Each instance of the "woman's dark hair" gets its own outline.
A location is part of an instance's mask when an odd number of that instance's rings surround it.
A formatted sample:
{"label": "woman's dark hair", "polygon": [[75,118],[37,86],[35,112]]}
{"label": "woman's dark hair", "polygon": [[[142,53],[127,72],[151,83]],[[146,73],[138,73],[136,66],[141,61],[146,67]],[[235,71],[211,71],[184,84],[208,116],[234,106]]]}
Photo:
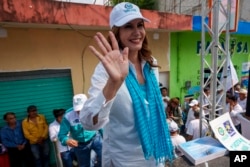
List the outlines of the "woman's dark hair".
{"label": "woman's dark hair", "polygon": [[170,101],[170,103],[173,103],[178,106],[179,104],[179,100],[176,98],[171,98]]}
{"label": "woman's dark hair", "polygon": [[54,117],[57,118],[63,115],[64,115],[66,110],[64,109],[54,109],[53,112]]}

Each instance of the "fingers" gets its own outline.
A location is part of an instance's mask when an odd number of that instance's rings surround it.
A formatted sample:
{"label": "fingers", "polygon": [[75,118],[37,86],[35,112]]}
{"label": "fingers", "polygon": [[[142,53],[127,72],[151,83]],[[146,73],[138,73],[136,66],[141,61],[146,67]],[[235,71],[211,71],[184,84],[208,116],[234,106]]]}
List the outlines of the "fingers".
{"label": "fingers", "polygon": [[74,147],[77,147],[78,146],[78,142],[76,141],[72,143],[73,148]]}
{"label": "fingers", "polygon": [[109,52],[113,50],[112,49],[106,38],[99,32],[95,35],[95,36],[94,38],[97,44],[104,55],[105,55]]}
{"label": "fingers", "polygon": [[123,61],[128,61],[128,51],[129,51],[128,47],[125,47],[122,52]]}
{"label": "fingers", "polygon": [[[111,45],[110,44],[107,40],[103,35],[103,34],[99,32],[98,31],[94,37],[95,40],[100,50],[100,52],[93,46],[89,46],[91,52],[97,56],[99,60],[103,60],[104,56],[105,56],[109,55],[107,54],[115,50],[118,50],[119,52],[119,48],[118,43],[115,36],[112,31],[109,31],[109,37],[111,41]],[[127,49],[124,49],[125,52],[123,53],[127,55]],[[128,56],[125,56],[125,60],[127,57]],[[112,47],[110,46],[112,45]]]}
{"label": "fingers", "polygon": [[111,41],[111,45],[107,40],[103,35],[103,34],[99,32],[98,31],[94,37],[95,40],[100,49],[105,56],[108,52],[109,52],[113,50],[119,50],[119,48],[117,40],[113,32],[111,31],[109,31],[109,37]]}
{"label": "fingers", "polygon": [[95,46],[89,46],[90,49],[93,54],[96,55],[97,58],[101,61],[103,59],[103,55],[101,54],[99,54],[101,53],[97,51],[94,47]]}
{"label": "fingers", "polygon": [[111,31],[109,31],[109,36],[111,40],[112,46],[112,47],[114,50],[118,50],[119,48],[117,40],[113,32]]}
{"label": "fingers", "polygon": [[68,140],[67,141],[67,145],[69,145],[71,147],[77,147],[78,146],[78,142],[76,140],[70,139]]}

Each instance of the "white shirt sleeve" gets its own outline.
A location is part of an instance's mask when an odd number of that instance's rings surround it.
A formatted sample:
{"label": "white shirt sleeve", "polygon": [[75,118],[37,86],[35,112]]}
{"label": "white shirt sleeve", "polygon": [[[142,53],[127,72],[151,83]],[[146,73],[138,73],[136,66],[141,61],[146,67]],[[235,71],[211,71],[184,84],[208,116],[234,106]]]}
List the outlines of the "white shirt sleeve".
{"label": "white shirt sleeve", "polygon": [[230,114],[232,117],[235,117],[239,114],[243,112],[244,112],[242,108],[238,103],[235,107],[234,105],[234,107]]}
{"label": "white shirt sleeve", "polygon": [[58,134],[58,130],[56,129],[58,129],[54,123],[53,121],[49,126],[49,132],[50,140],[52,141],[56,141],[58,137],[57,138]]}
{"label": "white shirt sleeve", "polygon": [[194,134],[194,129],[192,123],[190,122],[188,125],[186,134],[187,133],[189,135],[193,136]]}
{"label": "white shirt sleeve", "polygon": [[185,128],[188,128],[188,125],[191,120],[193,112],[194,111],[190,111],[193,109],[190,108],[188,112],[187,119],[185,124]]}
{"label": "white shirt sleeve", "polygon": [[[85,103],[83,108],[80,113],[80,120],[85,130],[98,130],[104,127],[109,120],[109,114],[115,97],[111,100],[107,102],[103,94],[103,89],[109,77],[106,71],[101,63],[100,62],[97,66],[91,79],[91,86],[88,92],[89,96],[89,98]],[[98,113],[98,121],[95,125],[92,118],[97,115]]]}

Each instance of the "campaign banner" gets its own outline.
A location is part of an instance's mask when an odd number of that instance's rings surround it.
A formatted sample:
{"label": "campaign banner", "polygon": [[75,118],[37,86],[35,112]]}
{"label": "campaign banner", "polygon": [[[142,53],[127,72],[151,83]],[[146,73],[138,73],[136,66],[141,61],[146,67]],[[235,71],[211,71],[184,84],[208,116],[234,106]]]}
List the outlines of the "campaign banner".
{"label": "campaign banner", "polygon": [[[209,0],[209,4],[208,2],[209,7],[211,10],[209,13],[209,18],[208,16],[209,23],[209,27],[212,29],[214,22],[215,22],[214,19],[218,19],[218,24],[219,31],[221,28],[224,32],[226,29],[226,25],[227,19],[230,20],[229,23],[229,28],[230,32],[237,32],[238,28],[239,16],[238,18],[239,12],[239,0],[223,0],[217,1],[213,0]],[[214,13],[215,8],[212,7],[216,5],[216,3],[220,3],[219,6],[219,12],[218,16],[214,16],[215,11]],[[228,12],[230,16],[228,19]]]}
{"label": "campaign banner", "polygon": [[250,141],[240,134],[236,129],[233,124],[230,116],[228,112],[209,122],[210,125],[212,130],[213,131],[215,136],[220,142],[223,145],[230,151],[249,151],[250,149]]}

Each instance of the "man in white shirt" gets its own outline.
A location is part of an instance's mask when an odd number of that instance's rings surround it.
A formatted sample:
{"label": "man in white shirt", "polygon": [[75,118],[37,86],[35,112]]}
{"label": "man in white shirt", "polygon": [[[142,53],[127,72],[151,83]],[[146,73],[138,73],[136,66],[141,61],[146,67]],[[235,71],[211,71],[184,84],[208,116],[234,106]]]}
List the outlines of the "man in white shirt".
{"label": "man in white shirt", "polygon": [[60,128],[60,124],[63,117],[65,113],[65,109],[54,109],[53,112],[55,119],[49,126],[49,130],[50,140],[54,143],[56,144],[56,149],[57,147],[59,154],[60,152],[59,161],[62,160],[63,166],[66,167],[73,167],[73,162],[75,158],[74,157],[73,149],[68,146],[63,146],[59,140],[58,139],[58,135]]}
{"label": "man in white shirt", "polygon": [[239,105],[237,101],[237,97],[235,95],[227,94],[227,100],[228,104],[229,104],[227,109],[229,110],[230,116],[235,127],[238,131],[240,134],[241,132],[241,124],[240,119],[239,121],[237,117],[238,115],[239,114],[244,112],[244,111],[240,105]]}
{"label": "man in white shirt", "polygon": [[167,96],[168,92],[168,89],[165,87],[161,87],[160,89],[161,93],[164,106],[165,111],[168,106],[169,100],[170,102],[170,97]]}
{"label": "man in white shirt", "polygon": [[186,142],[186,140],[183,136],[179,134],[179,128],[177,124],[174,120],[170,120],[169,123],[169,128],[171,136],[172,143],[175,150],[175,153],[177,157],[180,156],[184,155],[183,154],[178,148],[179,144]]}
{"label": "man in white shirt", "polygon": [[198,105],[198,101],[195,99],[193,99],[189,104],[190,108],[187,115],[187,119],[185,125],[185,129],[187,129],[188,125],[190,122],[190,121],[195,119],[194,115],[194,111],[199,110],[200,110],[199,106]]}
{"label": "man in white shirt", "polygon": [[203,137],[207,134],[208,130],[208,124],[206,120],[207,119],[202,118],[202,127],[201,136],[200,133],[200,121],[199,114],[200,116],[200,111],[195,111],[194,114],[195,119],[191,121],[190,122],[188,125],[186,135],[187,133],[187,140],[190,141],[188,140],[193,140],[197,138]]}
{"label": "man in white shirt", "polygon": [[247,93],[248,93],[246,89],[241,88],[239,92],[239,97],[237,99],[238,104],[241,106],[244,111],[246,110],[247,98]]}

